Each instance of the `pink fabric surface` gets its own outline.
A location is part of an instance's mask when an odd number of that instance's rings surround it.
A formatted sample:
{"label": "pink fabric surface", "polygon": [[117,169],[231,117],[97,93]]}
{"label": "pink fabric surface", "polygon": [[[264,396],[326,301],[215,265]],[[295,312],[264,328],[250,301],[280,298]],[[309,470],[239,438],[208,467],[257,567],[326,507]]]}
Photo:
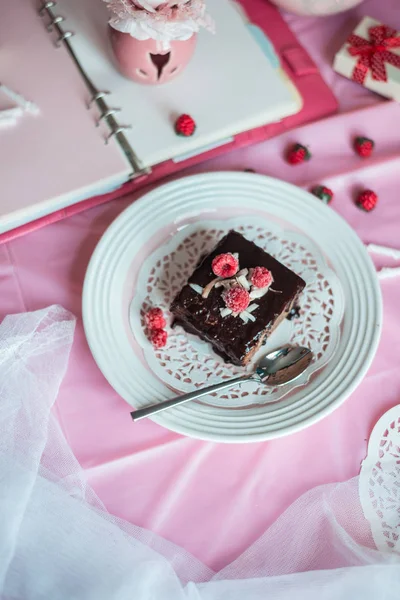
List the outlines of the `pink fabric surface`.
{"label": "pink fabric surface", "polygon": [[[308,489],[323,483],[345,480],[357,474],[366,450],[366,441],[375,422],[387,410],[400,402],[400,375],[398,371],[398,357],[400,353],[400,322],[398,310],[400,278],[383,281],[384,321],[382,337],[376,358],[364,381],[343,406],[326,419],[302,432],[276,441],[246,445],[222,445],[189,439],[170,432],[149,421],[132,424],[129,415],[129,408],[107,384],[91,357],[79,319],[69,369],[55,408],[63,430],[95,490],[111,512],[183,546],[213,569],[224,567],[259,536],[287,506]],[[399,105],[385,101],[334,74],[329,65],[334,47],[340,46],[349,24],[363,14],[369,14],[400,28],[400,11],[395,0],[369,0],[351,13],[323,20],[288,16],[288,20],[321,68],[340,99],[342,114],[301,128],[253,148],[242,150],[201,166],[198,170],[252,168],[308,188],[313,183],[326,183],[336,192],[332,208],[340,213],[356,230],[364,241],[400,248],[398,174],[400,168]],[[0,315],[41,308],[52,303],[60,303],[80,317],[82,285],[87,264],[99,238],[112,221],[136,197],[130,196],[73,217],[0,246]],[[295,167],[287,166],[282,157],[285,147],[295,140],[309,145],[314,157],[309,163]],[[363,186],[375,189],[381,199],[374,213],[366,214],[354,207],[354,193]],[[356,133],[373,137],[377,145],[373,159],[362,160],[353,153],[351,142]],[[379,260],[379,265],[394,266],[392,259]]]}

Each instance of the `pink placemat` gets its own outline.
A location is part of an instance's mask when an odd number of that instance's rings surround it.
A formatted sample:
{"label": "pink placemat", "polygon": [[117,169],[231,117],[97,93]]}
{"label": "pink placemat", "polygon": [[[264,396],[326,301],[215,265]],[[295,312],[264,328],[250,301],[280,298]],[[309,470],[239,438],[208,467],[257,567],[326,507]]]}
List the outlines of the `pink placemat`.
{"label": "pink placemat", "polygon": [[[56,405],[57,415],[70,444],[85,469],[90,482],[110,511],[134,523],[152,530],[184,547],[212,568],[219,569],[231,561],[262,533],[290,503],[307,490],[322,483],[345,480],[358,473],[372,426],[385,411],[400,402],[400,377],[397,364],[400,351],[400,321],[398,305],[400,282],[398,278],[382,282],[384,321],[381,343],[375,360],[363,383],[341,408],[320,423],[298,434],[271,442],[239,446],[201,442],[174,434],[149,421],[133,425],[129,417],[129,408],[108,385],[92,359],[79,321],[68,372]],[[210,162],[197,170],[253,168],[260,172],[276,176],[307,188],[314,183],[326,183],[336,192],[332,208],[342,214],[365,241],[399,247],[400,203],[398,199],[398,174],[400,167],[400,141],[393,125],[400,121],[400,106],[381,99],[332,73],[329,66],[330,52],[344,35],[342,27],[362,14],[370,14],[400,28],[400,16],[396,1],[369,0],[350,14],[328,19],[306,19],[290,16],[288,20],[323,71],[340,100],[342,111],[340,115],[304,127],[262,144]],[[82,285],[87,264],[99,238],[115,217],[133,200],[132,196],[93,209],[0,246],[0,315],[39,308],[54,303],[60,303],[80,317]],[[282,158],[283,150],[294,140],[308,144],[314,156],[310,163],[290,168]],[[380,198],[378,208],[369,215],[354,207],[354,193],[363,186],[375,189]],[[373,159],[363,160],[353,154],[351,143],[357,133],[375,138],[376,150]],[[378,264],[395,265],[394,261],[380,259]]]}

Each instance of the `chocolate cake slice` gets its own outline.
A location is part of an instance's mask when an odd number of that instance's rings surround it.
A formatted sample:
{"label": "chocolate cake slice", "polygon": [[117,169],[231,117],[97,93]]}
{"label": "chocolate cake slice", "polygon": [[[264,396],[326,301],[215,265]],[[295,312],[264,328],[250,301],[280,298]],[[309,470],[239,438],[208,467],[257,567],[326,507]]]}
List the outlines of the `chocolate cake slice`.
{"label": "chocolate cake slice", "polygon": [[171,310],[177,323],[181,324],[184,329],[211,343],[215,350],[227,360],[238,366],[246,365],[264,341],[298,303],[298,297],[306,283],[297,275],[259,247],[236,231],[230,231],[217,245],[212,252],[200,262],[186,284],[178,294],[171,305]]}

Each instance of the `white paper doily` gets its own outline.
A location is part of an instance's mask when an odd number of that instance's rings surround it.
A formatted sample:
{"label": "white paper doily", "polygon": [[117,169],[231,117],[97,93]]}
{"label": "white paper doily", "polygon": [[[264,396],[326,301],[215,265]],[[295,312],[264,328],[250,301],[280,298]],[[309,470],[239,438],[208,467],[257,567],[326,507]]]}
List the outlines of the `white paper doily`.
{"label": "white paper doily", "polygon": [[367,458],[362,463],[359,481],[359,495],[364,514],[370,524],[373,537],[378,550],[396,552],[400,553],[400,406],[396,406],[383,415],[374,428],[369,441]]}
{"label": "white paper doily", "polygon": [[210,252],[218,241],[231,229],[235,229],[272,255],[303,278],[307,284],[300,299],[301,317],[291,321],[285,320],[273,334],[254,359],[253,364],[267,351],[289,342],[309,347],[315,355],[315,361],[301,379],[278,388],[251,384],[225,391],[207,398],[204,402],[212,405],[230,408],[277,401],[296,387],[305,383],[315,371],[323,367],[334,354],[340,339],[340,324],[344,309],[343,294],[337,276],[327,264],[318,248],[304,235],[291,231],[285,231],[277,225],[257,218],[244,216],[226,221],[208,221],[189,225],[179,232],[166,244],[157,249],[144,263],[139,273],[135,295],[130,306],[130,324],[135,338],[141,345],[147,362],[152,371],[168,386],[183,393],[231,378],[243,372],[240,368],[226,363],[212,350],[211,346],[193,335],[188,335],[181,327],[171,330],[166,348],[155,352],[144,333],[144,313],[152,306],[160,307],[167,315],[172,301],[193,271],[200,257]]}

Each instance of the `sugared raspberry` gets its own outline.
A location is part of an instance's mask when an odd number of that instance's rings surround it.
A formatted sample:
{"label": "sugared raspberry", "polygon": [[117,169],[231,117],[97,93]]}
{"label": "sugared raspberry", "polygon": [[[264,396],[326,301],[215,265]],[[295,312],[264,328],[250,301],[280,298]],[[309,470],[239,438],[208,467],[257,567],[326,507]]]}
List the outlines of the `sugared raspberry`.
{"label": "sugared raspberry", "polygon": [[273,277],[271,272],[267,268],[263,267],[257,267],[253,269],[251,277],[251,282],[253,286],[259,288],[263,288],[271,285],[273,281]]}
{"label": "sugared raspberry", "polygon": [[373,140],[368,138],[360,136],[355,139],[354,144],[354,148],[358,155],[364,158],[370,157],[374,149],[374,145],[375,145]]}
{"label": "sugared raspberry", "polygon": [[194,120],[190,115],[186,114],[181,114],[177,119],[175,123],[175,131],[178,135],[186,137],[192,136],[195,132],[196,128],[196,124]]}
{"label": "sugared raspberry", "polygon": [[150,340],[155,349],[160,349],[166,346],[168,337],[168,335],[166,331],[161,329],[157,329],[152,331],[150,336]]}
{"label": "sugared raspberry", "polygon": [[329,204],[333,198],[334,195],[332,190],[329,188],[325,186],[321,185],[316,185],[318,186],[313,187],[311,191],[313,195],[314,195],[325,203]]}
{"label": "sugared raspberry", "polygon": [[369,212],[374,209],[378,201],[378,197],[376,193],[371,190],[364,190],[359,194],[356,202],[357,206],[367,212]]}
{"label": "sugared raspberry", "polygon": [[311,159],[311,154],[308,149],[308,148],[298,143],[297,143],[290,147],[287,154],[287,160],[290,164],[294,165],[302,163]]}
{"label": "sugared raspberry", "polygon": [[239,313],[247,309],[248,305],[249,307],[250,299],[249,292],[240,286],[234,286],[226,291],[223,295],[223,298],[227,307],[235,313]]}
{"label": "sugared raspberry", "polygon": [[149,330],[153,330],[162,329],[166,326],[166,321],[163,314],[162,310],[159,308],[151,308],[145,316],[145,321],[147,326]]}
{"label": "sugared raspberry", "polygon": [[234,276],[238,272],[239,264],[238,259],[229,253],[217,255],[212,262],[212,271],[216,276],[226,278]]}

